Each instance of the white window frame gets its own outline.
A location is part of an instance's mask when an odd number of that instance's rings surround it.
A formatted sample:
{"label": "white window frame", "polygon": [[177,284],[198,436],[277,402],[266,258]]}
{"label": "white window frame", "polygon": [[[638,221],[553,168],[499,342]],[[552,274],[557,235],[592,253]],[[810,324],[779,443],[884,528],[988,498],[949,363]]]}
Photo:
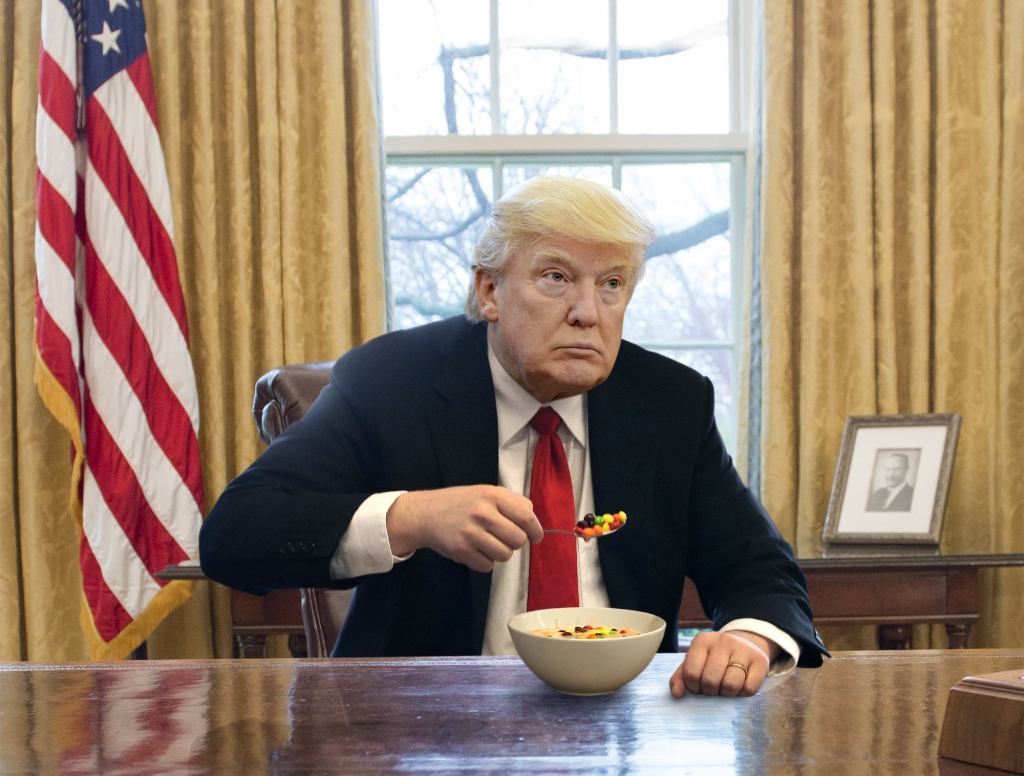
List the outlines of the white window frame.
{"label": "white window frame", "polygon": [[[460,164],[492,165],[495,200],[502,195],[501,165],[506,162],[552,164],[611,164],[614,187],[620,187],[622,163],[651,162],[672,163],[727,162],[731,164],[730,244],[731,248],[732,325],[731,339],[711,342],[681,340],[668,343],[637,342],[646,348],[669,347],[673,349],[730,349],[735,408],[738,413],[739,384],[744,300],[747,292],[743,268],[746,204],[746,171],[750,162],[749,133],[745,132],[752,75],[753,0],[729,0],[730,131],[720,134],[586,134],[500,135],[500,46],[498,0],[490,0],[491,135],[385,136],[385,165],[423,165],[456,166]],[[617,82],[617,0],[609,0],[609,59],[610,124],[613,131],[618,125]]]}

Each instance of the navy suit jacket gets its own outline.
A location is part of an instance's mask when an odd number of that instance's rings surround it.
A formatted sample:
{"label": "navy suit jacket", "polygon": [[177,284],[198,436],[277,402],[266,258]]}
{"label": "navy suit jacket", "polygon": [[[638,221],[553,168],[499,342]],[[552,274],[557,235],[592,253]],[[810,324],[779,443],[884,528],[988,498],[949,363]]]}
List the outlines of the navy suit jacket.
{"label": "navy suit jacket", "polygon": [[[349,352],[334,366],[332,380],[304,417],[275,440],[258,460],[228,486],[207,518],[200,535],[201,564],[208,578],[255,593],[286,587],[357,587],[334,653],[340,656],[446,655],[481,654],[491,574],[474,572],[429,550],[421,550],[386,574],[334,582],[329,575],[330,560],[357,507],[372,493],[498,482],[497,414],[487,355],[486,326],[454,318],[414,329],[387,334]],[[611,606],[652,612],[673,624],[677,619],[685,575],[692,578],[715,627],[744,616],[770,621],[794,637],[801,646],[801,665],[818,666],[825,649],[813,626],[803,575],[769,517],[739,479],[715,426],[713,390],[707,378],[671,360],[624,342],[610,377],[588,394],[589,445],[595,505],[602,511],[626,510],[630,519],[627,528],[599,542],[599,560]],[[667,628],[661,651],[676,651],[675,628]]]}
{"label": "navy suit jacket", "polygon": [[875,490],[869,498],[867,506],[867,511],[896,511],[903,512],[910,511],[913,497],[913,488],[908,485],[902,489],[888,506],[885,505],[889,497],[889,489],[885,487]]}

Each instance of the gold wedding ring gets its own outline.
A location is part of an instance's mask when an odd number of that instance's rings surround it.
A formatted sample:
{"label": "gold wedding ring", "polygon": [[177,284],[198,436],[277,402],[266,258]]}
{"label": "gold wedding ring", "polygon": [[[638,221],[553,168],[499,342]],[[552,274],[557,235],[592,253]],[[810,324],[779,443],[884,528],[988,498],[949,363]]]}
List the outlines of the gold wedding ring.
{"label": "gold wedding ring", "polygon": [[737,662],[730,662],[726,667],[735,667],[743,671],[744,675],[746,676],[748,671],[748,667],[741,663]]}

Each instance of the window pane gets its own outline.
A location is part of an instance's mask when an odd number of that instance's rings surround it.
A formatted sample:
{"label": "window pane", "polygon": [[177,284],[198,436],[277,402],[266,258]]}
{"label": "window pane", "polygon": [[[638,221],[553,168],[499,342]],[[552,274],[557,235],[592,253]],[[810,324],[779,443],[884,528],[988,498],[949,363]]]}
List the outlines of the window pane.
{"label": "window pane", "polygon": [[[456,0],[436,0],[428,3],[421,0],[387,0],[378,4],[380,37],[383,120],[386,133],[390,135],[487,134],[491,131],[490,106],[490,71],[488,3],[467,3]],[[451,80],[452,88],[446,92],[445,77]]]}
{"label": "window pane", "polygon": [[732,349],[668,349],[662,348],[655,351],[697,370],[710,379],[714,385],[715,397],[715,419],[728,450],[734,450],[737,438],[736,417],[736,392],[733,384]]}
{"label": "window pane", "polygon": [[689,341],[730,341],[732,329],[732,266],[729,227],[730,187],[730,163],[622,165],[622,191],[655,226],[657,237],[648,254],[644,276],[634,295],[626,315],[625,336],[635,342],[680,344]]}
{"label": "window pane", "polygon": [[618,4],[618,33],[619,57],[618,83],[619,131],[626,133],[720,133],[729,131],[729,91],[728,0],[706,0],[682,3],[677,0],[626,0]]}
{"label": "window pane", "polygon": [[386,185],[390,274],[394,304],[392,326],[398,330],[461,313],[470,278],[472,251],[481,234],[490,211],[493,176],[489,167],[453,166],[391,166],[387,168]]}
{"label": "window pane", "polygon": [[507,193],[515,187],[529,179],[538,175],[557,175],[582,178],[600,183],[608,186],[612,186],[612,171],[610,165],[590,164],[581,165],[545,163],[544,162],[521,165],[506,165],[503,169],[503,193]]}
{"label": "window pane", "polygon": [[605,133],[609,132],[608,6],[596,0],[503,0],[500,4],[501,71],[500,92],[503,132],[508,134]]}

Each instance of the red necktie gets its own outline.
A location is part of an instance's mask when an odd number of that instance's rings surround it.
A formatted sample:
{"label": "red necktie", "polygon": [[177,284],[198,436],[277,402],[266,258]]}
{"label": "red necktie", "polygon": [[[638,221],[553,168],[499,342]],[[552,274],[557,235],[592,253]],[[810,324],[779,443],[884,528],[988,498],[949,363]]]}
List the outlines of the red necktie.
{"label": "red necktie", "polygon": [[568,531],[571,535],[547,533],[541,542],[531,545],[527,610],[579,606],[579,599],[576,548],[577,539],[572,533],[576,518],[572,481],[563,444],[557,434],[562,418],[549,407],[541,407],[530,423],[540,434],[535,451],[531,477],[530,496],[535,512],[544,530],[553,528]]}

